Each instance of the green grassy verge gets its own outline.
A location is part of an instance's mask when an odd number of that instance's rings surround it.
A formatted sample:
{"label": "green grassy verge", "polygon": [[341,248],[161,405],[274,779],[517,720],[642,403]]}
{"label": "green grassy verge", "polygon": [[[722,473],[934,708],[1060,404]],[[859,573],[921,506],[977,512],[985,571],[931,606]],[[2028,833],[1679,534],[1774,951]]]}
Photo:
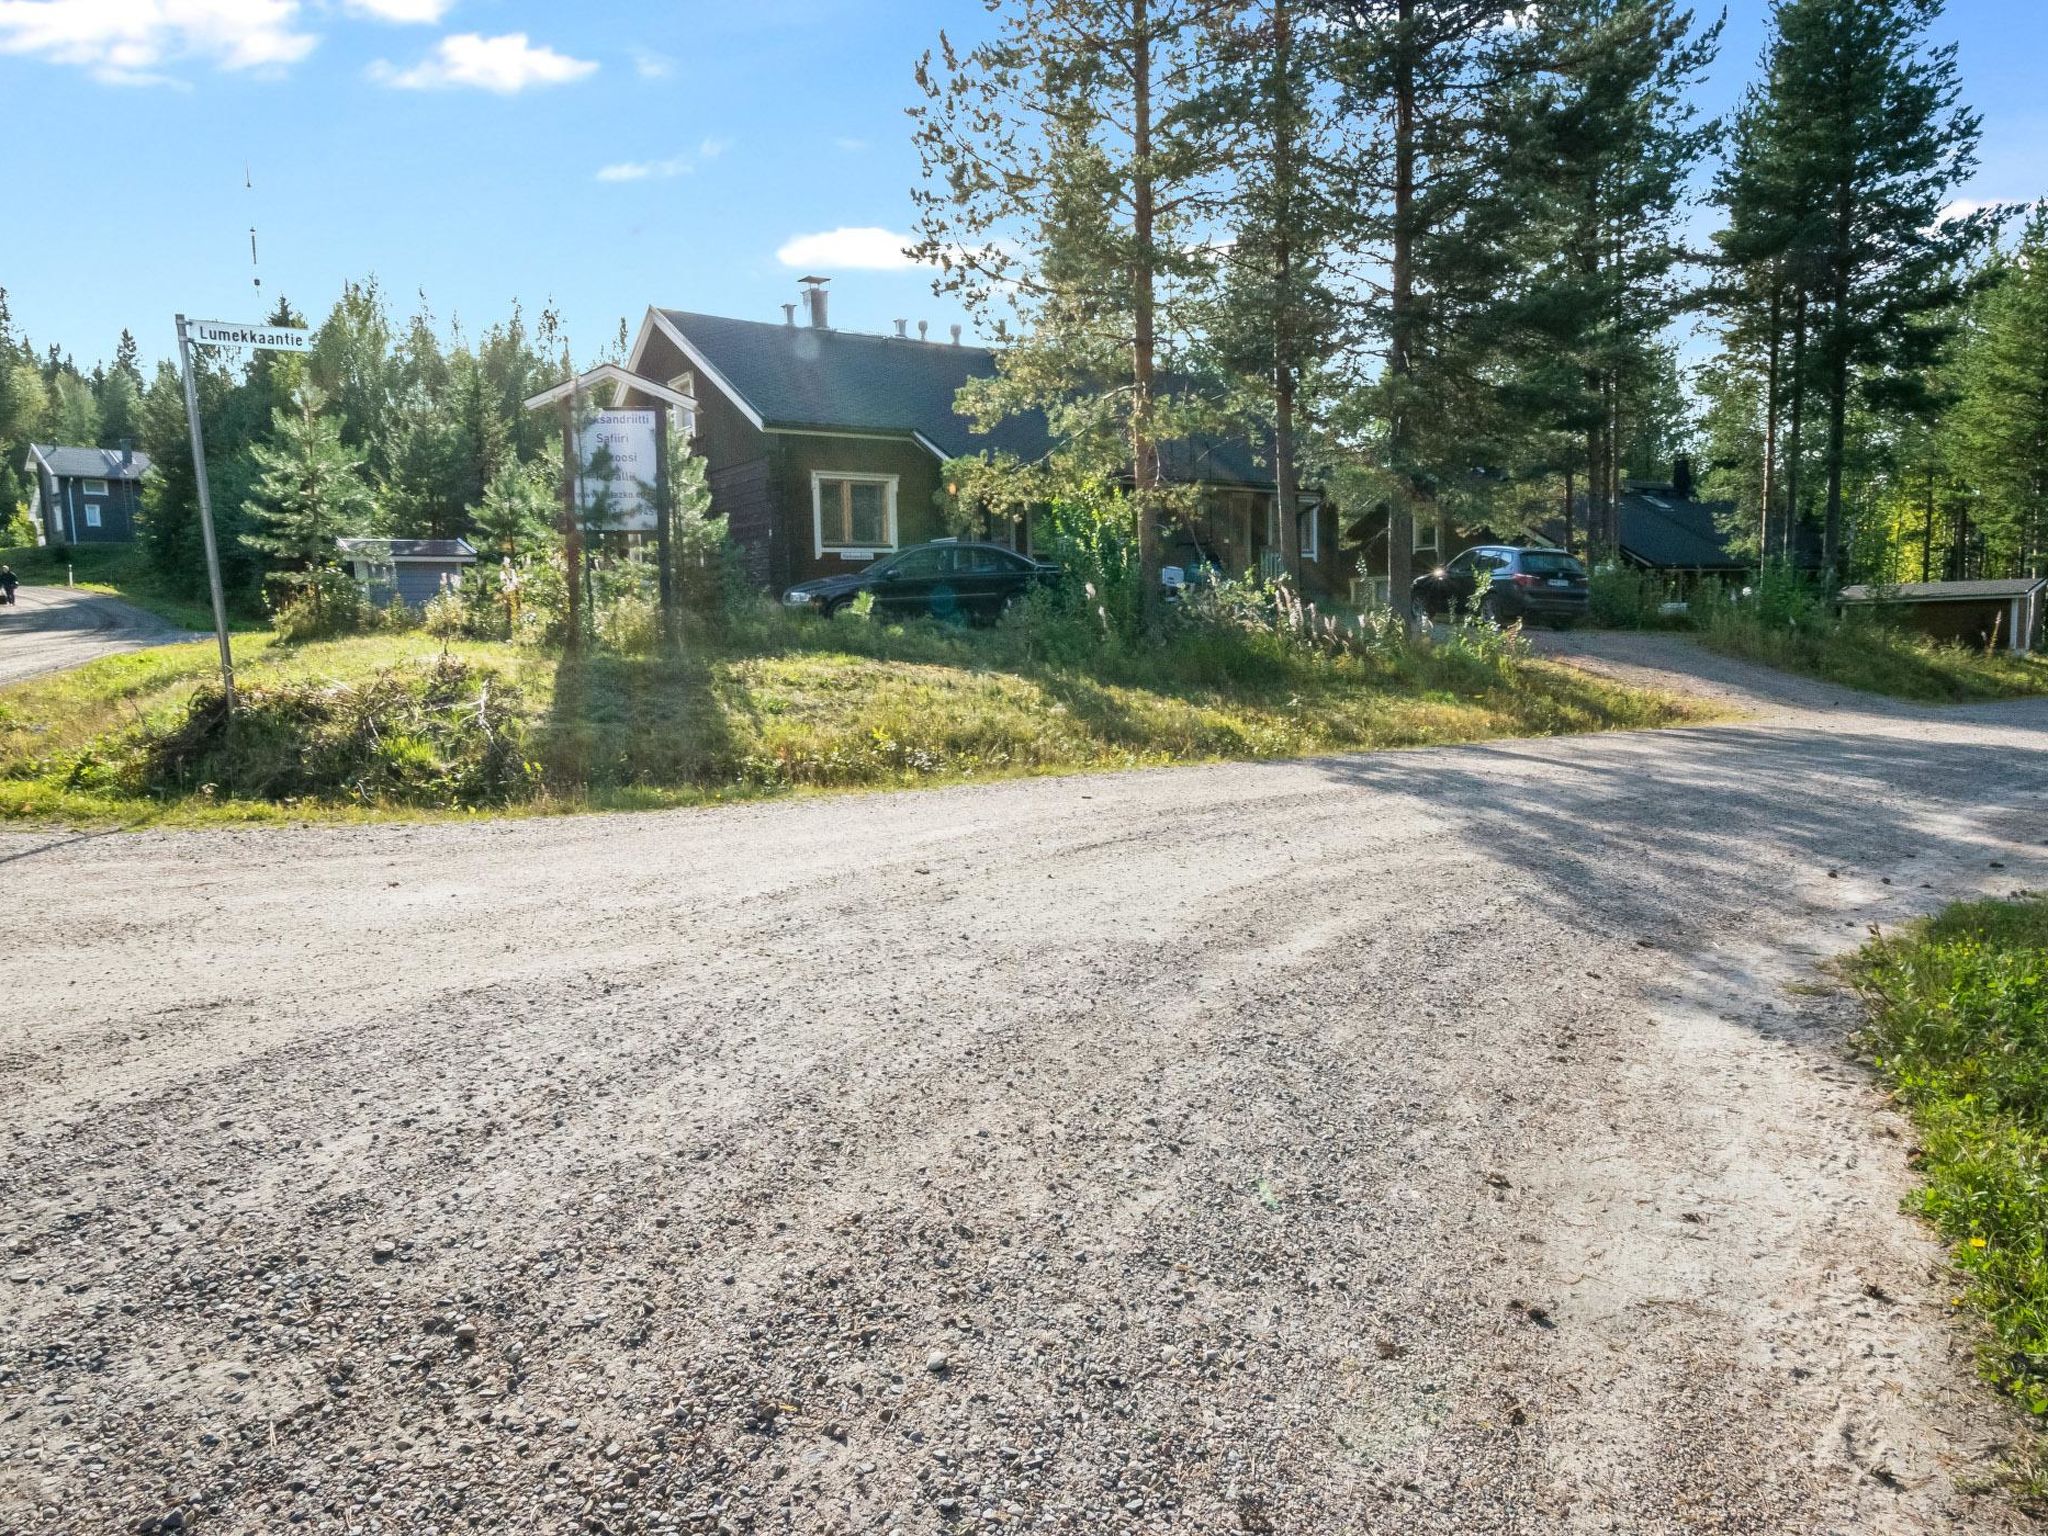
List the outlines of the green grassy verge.
{"label": "green grassy verge", "polygon": [[1917,1206],[1951,1245],[1966,1305],[1982,1316],[1988,1330],[1982,1358],[1985,1375],[2032,1413],[2041,1429],[2027,1476],[2033,1498],[2048,1496],[2048,896],[1959,904],[1905,934],[1872,942],[1852,963],[1852,976],[1870,1008],[1867,1047],[1920,1129],[1919,1167],[1926,1181]]}
{"label": "green grassy verge", "polygon": [[1704,644],[1721,653],[1864,691],[1923,702],[1945,703],[2048,696],[2048,658],[1943,644],[1873,621],[1842,622],[1814,628],[1770,627],[1746,616],[1717,614],[1698,630]]}
{"label": "green grassy verge", "polygon": [[1670,724],[1705,718],[1696,707],[1539,662],[1420,649],[1393,657],[1327,656],[1235,647],[1096,657],[1085,669],[1031,657],[1029,643],[1004,633],[785,619],[746,626],[720,646],[660,659],[597,654],[571,662],[525,648],[392,633],[289,646],[262,635],[238,642],[238,675],[250,707],[227,734],[208,711],[213,651],[203,643],[125,655],[0,691],[0,815],[98,822],[300,819],[492,808],[549,810],[672,805],[803,790],[892,787],[1047,773],[1323,753]]}
{"label": "green grassy verge", "polygon": [[[60,559],[58,551],[45,547],[0,548],[0,563],[9,564],[25,584],[63,587],[68,579],[77,587],[122,599],[185,629],[212,631],[214,620],[208,601],[195,600],[168,585],[149,561],[146,552],[137,545],[72,545]],[[264,621],[256,615],[230,611],[231,627],[241,632],[263,629]]]}

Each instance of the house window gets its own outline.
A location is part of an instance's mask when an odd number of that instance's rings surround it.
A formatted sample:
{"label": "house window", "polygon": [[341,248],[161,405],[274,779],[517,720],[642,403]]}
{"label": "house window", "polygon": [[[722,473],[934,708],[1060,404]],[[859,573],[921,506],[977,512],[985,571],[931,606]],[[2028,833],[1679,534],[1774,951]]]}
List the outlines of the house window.
{"label": "house window", "polygon": [[[1296,512],[1301,559],[1309,564],[1319,561],[1319,502],[1298,502]],[[1278,551],[1280,543],[1279,511],[1277,497],[1267,500],[1266,542],[1270,550]]]}
{"label": "house window", "polygon": [[89,528],[100,528],[102,524],[101,509],[98,505],[88,503],[83,509],[85,526]]}
{"label": "house window", "polygon": [[83,494],[89,497],[106,497],[109,493],[109,482],[105,479],[83,479],[82,484]]}
{"label": "house window", "polygon": [[813,478],[815,548],[817,554],[893,550],[896,546],[897,499],[898,477],[891,475],[862,475],[815,471]]}

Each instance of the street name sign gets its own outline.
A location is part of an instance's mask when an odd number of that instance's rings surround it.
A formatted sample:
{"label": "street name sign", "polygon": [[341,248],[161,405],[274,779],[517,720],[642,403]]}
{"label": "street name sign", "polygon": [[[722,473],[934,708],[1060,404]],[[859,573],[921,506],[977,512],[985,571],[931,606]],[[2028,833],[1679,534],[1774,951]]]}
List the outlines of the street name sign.
{"label": "street name sign", "polygon": [[185,334],[194,345],[230,346],[299,352],[313,351],[314,339],[312,331],[271,325],[197,320],[184,321]]}

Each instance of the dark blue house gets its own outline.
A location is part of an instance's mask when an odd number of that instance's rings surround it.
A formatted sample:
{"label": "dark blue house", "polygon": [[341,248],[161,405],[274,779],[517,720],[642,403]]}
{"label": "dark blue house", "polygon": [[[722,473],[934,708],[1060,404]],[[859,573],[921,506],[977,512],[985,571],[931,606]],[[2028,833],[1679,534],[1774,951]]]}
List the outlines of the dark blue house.
{"label": "dark blue house", "polygon": [[147,455],[129,450],[31,444],[26,467],[34,479],[29,512],[38,527],[40,544],[67,545],[131,542],[136,536],[142,478],[151,465]]}

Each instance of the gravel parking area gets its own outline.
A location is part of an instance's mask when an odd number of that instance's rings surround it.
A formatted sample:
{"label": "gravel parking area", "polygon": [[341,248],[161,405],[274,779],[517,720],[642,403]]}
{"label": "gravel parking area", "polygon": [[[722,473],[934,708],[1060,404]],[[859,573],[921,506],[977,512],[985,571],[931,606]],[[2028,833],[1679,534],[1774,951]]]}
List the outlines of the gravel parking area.
{"label": "gravel parking area", "polygon": [[1719,694],[1767,713],[1713,728],[619,816],[276,831],[0,835],[0,873],[15,913],[0,972],[0,1531],[739,1532],[2000,1532],[2024,1527],[1997,1497],[1977,1495],[2018,1425],[1975,1381],[1936,1245],[1903,1214],[1909,1134],[1843,1049],[1846,1006],[1809,985],[1814,963],[1882,923],[1963,894],[2048,881],[2048,706],[1801,709],[1759,673]]}

